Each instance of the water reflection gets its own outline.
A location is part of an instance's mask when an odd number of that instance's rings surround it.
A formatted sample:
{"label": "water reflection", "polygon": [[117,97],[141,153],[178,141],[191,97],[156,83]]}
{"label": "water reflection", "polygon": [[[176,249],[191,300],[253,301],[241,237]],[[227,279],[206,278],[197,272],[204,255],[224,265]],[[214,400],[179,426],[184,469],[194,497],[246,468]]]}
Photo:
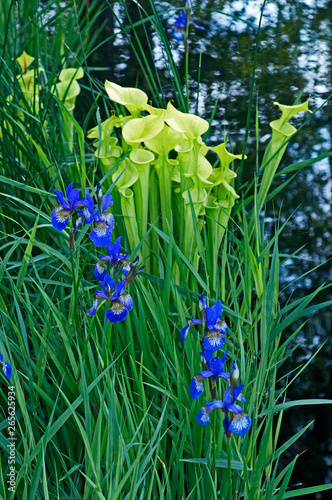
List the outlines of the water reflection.
{"label": "water reflection", "polygon": [[[216,111],[208,141],[212,145],[222,140],[227,134],[234,152],[241,152],[245,130],[256,36],[263,1],[230,1],[206,0],[192,3],[197,22],[206,28],[204,32],[190,28],[190,110],[209,120],[217,101]],[[321,106],[331,90],[331,34],[332,2],[325,0],[277,0],[265,6],[256,74],[255,103],[258,108],[260,143],[265,146],[270,136],[269,122],[279,116],[279,111],[272,103],[292,104],[303,90],[303,99],[310,95],[310,106],[313,111]],[[280,240],[281,254],[289,254],[304,246],[298,254],[284,263],[281,276],[281,302],[287,300],[292,292],[292,299],[312,292],[319,284],[331,280],[331,265],[322,263],[332,254],[331,191],[331,160],[327,158],[300,172],[267,213],[267,227],[272,234],[280,210],[282,223],[293,214]],[[312,419],[316,420],[304,437],[290,452],[295,454],[307,450],[299,459],[293,475],[293,482],[301,482],[307,486],[332,481],[330,466],[332,459],[332,416],[328,406],[296,409],[285,413],[283,435],[285,440]],[[288,366],[281,369],[283,375],[305,361],[326,341],[325,345],[309,368],[296,380],[288,391],[289,399],[310,398],[332,398],[330,383],[332,344],[329,338],[332,315],[330,309],[312,313],[312,319],[302,327],[298,340],[303,342]],[[107,78],[125,86],[137,85],[151,95],[130,47],[129,38],[139,52],[137,41],[129,29],[126,37],[119,32],[119,21],[128,27],[124,5],[116,2],[113,6],[118,22],[111,15],[103,36],[117,33],[116,38],[106,44],[104,53],[95,53],[91,66],[98,66],[98,58],[110,66],[110,70],[102,74],[98,71],[98,78]],[[284,166],[331,151],[332,108],[330,103],[320,109],[292,142],[284,158]],[[164,49],[153,26],[140,25],[135,32],[144,47],[152,73],[159,76],[161,83],[160,93],[164,102],[172,98],[180,106],[170,84],[171,71],[165,61]],[[171,30],[175,17],[183,7],[184,2],[160,2],[155,3],[168,33],[174,59],[184,83],[184,42],[171,41]],[[255,161],[255,129],[253,112],[247,153],[248,157],[243,180],[251,179]],[[125,2],[133,21],[140,21],[140,12],[134,2]],[[197,86],[200,52],[202,56],[199,100],[197,96]],[[292,122],[297,129],[306,118],[303,114],[294,118]],[[323,290],[317,300],[328,300],[332,298],[329,290]],[[139,2],[147,12],[151,14],[149,0]],[[319,265],[315,271],[298,280],[301,275]],[[330,498],[329,494],[323,494],[311,498]],[[275,185],[289,178],[281,175]],[[152,49],[153,60],[149,60],[149,44]],[[291,457],[286,454],[283,458],[285,464]]]}

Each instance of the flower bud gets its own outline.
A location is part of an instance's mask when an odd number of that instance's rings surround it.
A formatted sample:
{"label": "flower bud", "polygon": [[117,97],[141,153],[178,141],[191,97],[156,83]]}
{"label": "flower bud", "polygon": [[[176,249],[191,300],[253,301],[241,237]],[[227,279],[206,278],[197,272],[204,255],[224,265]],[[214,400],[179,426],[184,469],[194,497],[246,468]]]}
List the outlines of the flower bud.
{"label": "flower bud", "polygon": [[108,302],[112,302],[112,290],[110,286],[106,281],[105,284],[105,291],[107,295],[107,300]]}
{"label": "flower bud", "polygon": [[236,361],[234,360],[232,363],[231,375],[230,380],[231,390],[233,391],[236,386],[237,388],[239,376],[240,374],[238,366]]}
{"label": "flower bud", "polygon": [[98,207],[100,214],[101,215],[103,211],[102,208],[102,200],[103,196],[102,189],[100,183],[98,183],[97,186],[97,199]]}

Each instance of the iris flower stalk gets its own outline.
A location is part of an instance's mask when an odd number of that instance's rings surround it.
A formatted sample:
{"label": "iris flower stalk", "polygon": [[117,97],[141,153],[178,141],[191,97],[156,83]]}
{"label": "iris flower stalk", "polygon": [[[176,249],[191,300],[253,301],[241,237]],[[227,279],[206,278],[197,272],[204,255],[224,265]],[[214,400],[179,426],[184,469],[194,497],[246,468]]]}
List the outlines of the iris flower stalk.
{"label": "iris flower stalk", "polygon": [[186,1],[186,22],[185,43],[185,67],[186,89],[187,112],[189,112],[189,87],[188,83],[189,63],[189,24],[190,20],[191,6],[190,2]]}
{"label": "iris flower stalk", "polygon": [[185,2],[185,9],[183,9],[180,15],[175,17],[175,21],[173,31],[173,36],[176,40],[180,40],[184,39],[185,49],[185,67],[186,89],[187,110],[189,113],[189,95],[188,80],[189,58],[189,25],[195,25],[199,29],[205,29],[205,28],[196,24],[194,19],[190,20],[191,10],[191,1],[187,0]]}

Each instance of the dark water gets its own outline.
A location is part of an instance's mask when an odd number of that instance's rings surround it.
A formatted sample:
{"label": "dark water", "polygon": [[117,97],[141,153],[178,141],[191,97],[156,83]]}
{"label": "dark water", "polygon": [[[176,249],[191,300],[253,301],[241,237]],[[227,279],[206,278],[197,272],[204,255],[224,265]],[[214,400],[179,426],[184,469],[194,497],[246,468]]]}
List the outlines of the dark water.
{"label": "dark water", "polygon": [[[310,107],[313,111],[320,107],[331,92],[332,68],[332,2],[326,0],[278,1],[266,3],[264,12],[257,65],[253,112],[247,152],[248,158],[242,180],[252,179],[255,162],[255,144],[254,107],[258,108],[261,154],[270,137],[269,122],[281,116],[273,101],[291,105],[303,90],[302,101],[310,96]],[[222,141],[226,133],[235,153],[241,153],[245,130],[258,21],[263,1],[225,1],[191,2],[197,23],[205,27],[205,31],[190,27],[190,110],[194,113],[197,105],[197,84],[200,53],[202,57],[198,114],[209,120],[216,102],[218,101],[209,139],[210,144]],[[280,210],[282,222],[292,216],[280,240],[280,251],[288,255],[303,246],[296,258],[289,260],[282,266],[281,281],[281,303],[285,303],[292,293],[292,300],[314,291],[320,283],[331,282],[331,264],[324,262],[332,256],[331,185],[331,159],[325,159],[302,171],[277,199],[267,215],[268,228],[272,231]],[[285,466],[297,454],[304,452],[298,459],[291,482],[310,486],[332,481],[332,411],[329,405],[293,409],[286,412],[283,423],[281,441],[286,440],[311,420],[316,420],[307,432],[281,459]],[[279,371],[280,377],[305,362],[325,343],[311,364],[292,385],[287,393],[289,399],[332,398],[332,390],[330,382],[332,359],[331,324],[332,308],[316,311],[302,329],[297,339],[303,341],[291,361]],[[125,86],[137,85],[151,95],[139,69],[127,38],[121,34],[105,44],[102,51],[95,52],[90,61],[91,66],[109,66],[108,72],[99,72],[95,75],[102,80],[106,78]],[[322,107],[291,143],[283,160],[284,166],[331,151],[332,119],[331,101]],[[150,25],[136,29],[148,57],[148,40],[153,50],[154,60],[149,62],[157,68],[166,100],[174,97],[167,68],[158,36]],[[171,41],[171,29],[175,16],[181,12],[183,2],[155,2]],[[174,57],[184,81],[184,43],[174,41],[172,48]],[[120,29],[110,11],[104,14],[110,18],[101,34],[104,39]],[[139,10],[134,2],[125,2],[132,20],[140,21]],[[113,7],[120,21],[128,25],[124,9],[119,2]],[[316,303],[332,299],[331,290],[324,290],[317,298]],[[309,115],[300,114],[292,120],[293,126],[300,126]],[[303,278],[294,282],[295,279],[319,264],[318,268]],[[331,498],[331,492],[305,498]],[[151,14],[148,0],[140,4]],[[137,45],[132,33],[128,32],[130,39]],[[286,179],[281,175],[275,185]]]}

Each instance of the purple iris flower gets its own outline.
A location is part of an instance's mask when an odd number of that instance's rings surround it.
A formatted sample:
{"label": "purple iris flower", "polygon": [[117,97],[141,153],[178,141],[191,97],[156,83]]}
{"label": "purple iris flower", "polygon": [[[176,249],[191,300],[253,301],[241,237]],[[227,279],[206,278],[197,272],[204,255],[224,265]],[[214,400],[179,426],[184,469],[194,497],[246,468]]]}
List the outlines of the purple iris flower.
{"label": "purple iris flower", "polygon": [[[204,354],[206,358],[205,351],[215,351],[221,348],[226,342],[224,334],[228,333],[228,328],[225,322],[221,320],[221,315],[223,311],[221,302],[219,299],[211,308],[207,306],[207,301],[203,294],[199,298],[200,312],[204,322],[207,335],[203,340]],[[202,319],[191,319],[185,327],[180,332],[182,341],[184,341],[188,333],[190,327],[196,324],[202,324]]]}
{"label": "purple iris flower", "polygon": [[8,362],[4,362],[3,360],[3,356],[4,355],[0,354],[0,365],[2,366],[3,370],[3,371],[5,375],[8,379],[9,381],[11,378],[12,368],[10,364]]}
{"label": "purple iris flower", "polygon": [[96,314],[100,297],[105,300],[110,304],[110,308],[106,312],[105,317],[111,322],[121,322],[127,317],[128,313],[133,307],[133,301],[131,296],[125,292],[125,279],[116,284],[107,272],[104,282],[101,281],[102,291],[96,290],[97,297],[89,309],[87,313],[90,317]]}
{"label": "purple iris flower", "polygon": [[224,366],[228,351],[226,350],[222,358],[216,357],[210,360],[208,364],[209,369],[201,372],[196,376],[192,380],[190,384],[190,393],[193,399],[197,399],[202,395],[204,391],[203,380],[206,378],[211,378],[214,382],[220,377],[227,379],[231,378],[230,377],[230,373],[223,371]]}
{"label": "purple iris flower", "polygon": [[70,183],[66,190],[66,194],[67,200],[65,199],[64,194],[60,191],[56,189],[54,191],[57,197],[59,204],[52,210],[51,214],[51,220],[53,227],[59,231],[61,231],[66,228],[73,213],[78,207],[83,205],[82,204],[85,198],[79,199],[79,189],[73,189],[73,183]]}
{"label": "purple iris flower", "polygon": [[111,245],[112,231],[115,225],[114,217],[107,209],[114,204],[111,194],[107,194],[103,196],[100,184],[98,182],[97,190],[98,206],[95,210],[95,203],[88,190],[86,197],[82,202],[85,208],[83,210],[79,210],[78,213],[83,216],[87,224],[92,224],[93,222],[95,226],[90,234],[90,238],[97,247]]}
{"label": "purple iris flower", "polygon": [[[172,34],[174,39],[179,40],[179,41],[184,39],[185,34],[187,27],[187,15],[186,11],[190,14],[190,9],[185,9],[187,10],[182,10],[181,14],[179,16],[175,16],[175,21],[173,27]],[[197,25],[194,19],[189,19],[188,25],[195,25],[196,28],[204,30],[205,28],[201,26]]]}

